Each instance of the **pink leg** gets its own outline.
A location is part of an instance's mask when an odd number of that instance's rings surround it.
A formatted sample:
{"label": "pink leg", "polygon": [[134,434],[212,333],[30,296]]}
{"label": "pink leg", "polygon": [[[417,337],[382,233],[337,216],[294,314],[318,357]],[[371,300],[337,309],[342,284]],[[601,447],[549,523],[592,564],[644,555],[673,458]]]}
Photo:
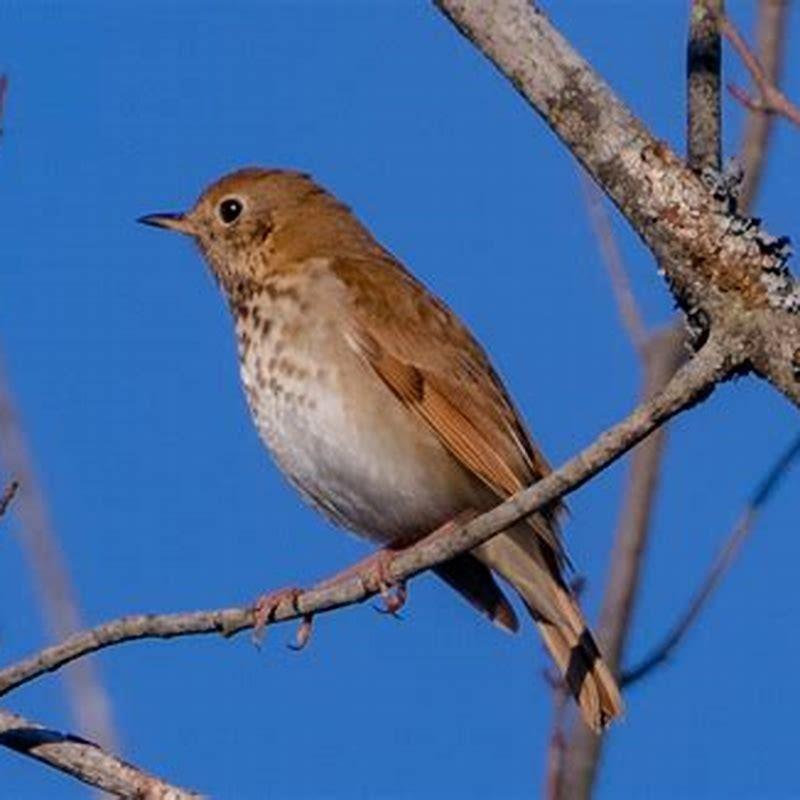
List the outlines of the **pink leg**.
{"label": "pink leg", "polygon": [[[421,539],[402,546],[391,546],[377,551],[366,558],[318,584],[313,588],[325,588],[358,577],[366,589],[380,592],[387,613],[396,615],[407,601],[407,590],[405,581],[397,581],[391,578],[391,565],[398,554],[423,540],[427,541],[449,535],[453,530],[475,516],[477,512],[466,510]],[[261,643],[266,625],[273,620],[277,607],[289,600],[297,611],[297,600],[304,591],[296,587],[288,587],[260,596],[253,607],[254,618],[253,640],[257,645]],[[309,641],[312,630],[313,614],[307,614],[303,618],[291,648],[297,650],[303,649]]]}
{"label": "pink leg", "polygon": [[354,577],[358,578],[367,591],[379,591],[384,602],[386,613],[396,614],[403,607],[407,595],[404,583],[397,583],[390,576],[390,567],[393,560],[402,548],[385,548],[379,550],[331,577],[317,584],[314,588],[326,588],[349,581]]}
{"label": "pink leg", "polygon": [[367,590],[379,591],[385,607],[385,612],[394,615],[405,605],[407,598],[407,590],[405,581],[396,581],[391,578],[391,564],[400,553],[424,540],[428,541],[449,535],[456,528],[475,516],[476,512],[466,511],[444,524],[434,531],[420,539],[401,546],[397,545],[384,548],[373,553],[366,558],[319,584],[316,588],[326,587],[358,577]]}
{"label": "pink leg", "polygon": [[[259,596],[253,607],[254,619],[253,640],[256,645],[261,645],[267,623],[273,620],[276,610],[285,601],[290,601],[295,609],[297,608],[297,600],[303,591],[296,587],[287,587]],[[307,643],[308,635],[305,640]]]}

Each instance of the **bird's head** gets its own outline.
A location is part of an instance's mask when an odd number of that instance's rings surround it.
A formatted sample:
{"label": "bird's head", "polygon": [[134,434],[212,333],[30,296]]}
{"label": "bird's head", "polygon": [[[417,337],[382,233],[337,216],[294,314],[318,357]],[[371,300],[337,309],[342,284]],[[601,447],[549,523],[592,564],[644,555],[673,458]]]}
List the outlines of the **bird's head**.
{"label": "bird's head", "polygon": [[347,225],[341,221],[351,217],[349,211],[304,173],[289,170],[246,168],[224,176],[205,190],[191,209],[185,212],[151,214],[138,219],[141,223],[188,235],[195,240],[217,279],[229,294],[243,284],[262,279],[281,259],[302,257],[304,249],[310,251],[305,255],[315,255],[314,246],[325,248],[319,232],[328,233],[323,237],[329,247],[333,244],[331,233],[346,234]]}

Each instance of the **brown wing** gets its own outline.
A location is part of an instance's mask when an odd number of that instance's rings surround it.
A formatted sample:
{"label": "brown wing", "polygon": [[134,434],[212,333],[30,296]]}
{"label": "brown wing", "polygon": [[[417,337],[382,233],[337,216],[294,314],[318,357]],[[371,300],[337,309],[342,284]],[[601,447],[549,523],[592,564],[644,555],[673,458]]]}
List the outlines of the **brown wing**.
{"label": "brown wing", "polygon": [[[354,299],[354,324],[346,333],[351,344],[391,390],[407,407],[425,421],[455,457],[503,499],[546,475],[551,469],[532,441],[513,404],[486,355],[463,324],[389,255],[380,260],[341,259],[333,265],[334,273],[347,284]],[[554,518],[557,508],[545,513],[554,533],[543,535],[561,556]],[[388,295],[389,302],[376,303],[374,298]]]}

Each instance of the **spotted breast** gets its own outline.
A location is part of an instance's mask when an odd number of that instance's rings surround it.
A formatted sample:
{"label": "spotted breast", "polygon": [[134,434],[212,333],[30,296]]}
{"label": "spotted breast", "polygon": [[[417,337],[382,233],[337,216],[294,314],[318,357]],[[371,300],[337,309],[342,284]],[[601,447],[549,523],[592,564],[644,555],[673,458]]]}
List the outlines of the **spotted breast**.
{"label": "spotted breast", "polygon": [[234,312],[243,386],[257,431],[284,473],[310,503],[340,525],[381,544],[409,541],[436,528],[472,503],[476,489],[482,491],[475,479],[457,464],[438,441],[418,420],[406,414],[395,396],[365,368],[346,338],[336,306],[349,301],[343,287],[324,261],[303,270],[301,276],[275,276],[246,298],[238,298]]}

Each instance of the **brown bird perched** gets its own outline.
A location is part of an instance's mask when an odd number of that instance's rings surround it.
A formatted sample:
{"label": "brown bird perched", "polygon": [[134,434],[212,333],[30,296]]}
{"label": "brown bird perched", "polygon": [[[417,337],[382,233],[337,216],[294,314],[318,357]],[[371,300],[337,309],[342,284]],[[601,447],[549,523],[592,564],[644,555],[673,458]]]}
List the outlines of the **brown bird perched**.
{"label": "brown bird perched", "polygon": [[[458,318],[378,243],[349,209],[305,174],[286,170],[249,168],[230,174],[209,187],[186,214],[152,214],[139,221],[186,234],[194,238],[222,289],[234,319],[243,383],[256,428],[281,469],[307,500],[336,523],[393,552],[452,522],[482,513],[550,471],[485,352]],[[514,611],[495,580],[497,574],[520,595],[589,724],[596,731],[623,712],[619,690],[564,579],[565,557],[557,526],[558,507],[531,516],[472,551],[435,568],[436,574],[500,627],[513,632],[519,627]]]}

